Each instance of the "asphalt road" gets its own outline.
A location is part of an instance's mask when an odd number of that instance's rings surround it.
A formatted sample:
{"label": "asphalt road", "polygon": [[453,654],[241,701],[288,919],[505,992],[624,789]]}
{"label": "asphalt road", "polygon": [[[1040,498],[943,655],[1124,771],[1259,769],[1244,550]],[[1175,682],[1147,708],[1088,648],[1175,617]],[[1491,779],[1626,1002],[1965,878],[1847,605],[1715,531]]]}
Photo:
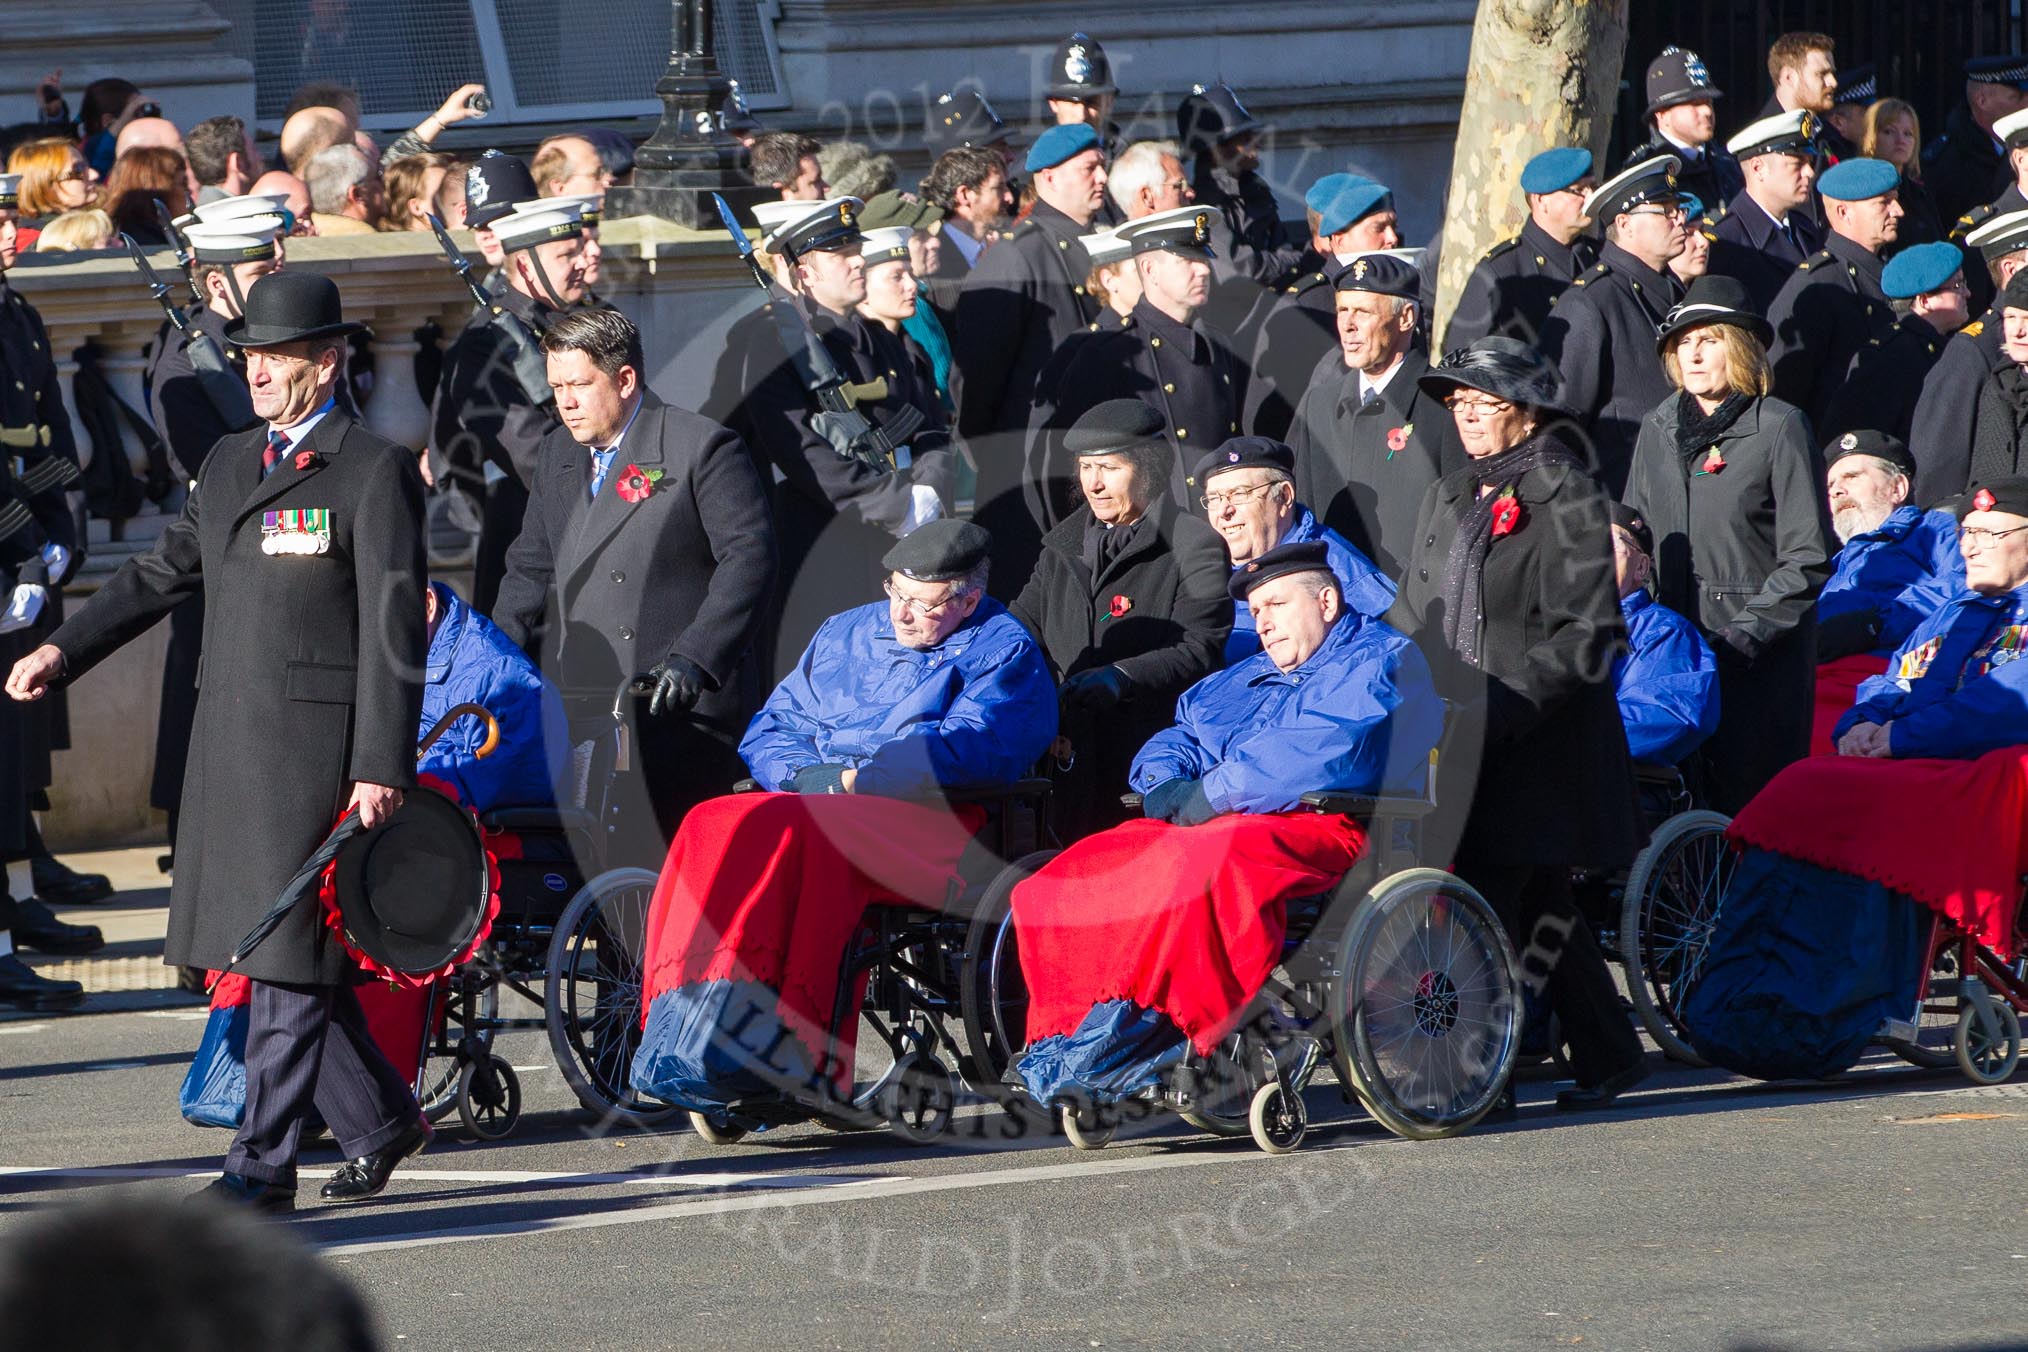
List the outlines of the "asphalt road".
{"label": "asphalt road", "polygon": [[[574,1107],[538,1033],[502,1039],[525,1084],[527,1115],[507,1142],[473,1144],[453,1125],[372,1204],[343,1210],[313,1202],[336,1153],[327,1145],[306,1157],[301,1214],[279,1224],[319,1248],[367,1293],[390,1345],[456,1349],[1227,1347],[1981,1348],[2028,1345],[2028,1202],[2022,1190],[2028,1082],[1986,1090],[1875,1058],[1837,1084],[1768,1086],[1668,1066],[1611,1115],[1556,1114],[1547,1078],[1526,1082],[1519,1123],[1438,1143],[1402,1143],[1339,1104],[1328,1082],[1312,1087],[1312,1133],[1301,1152],[1281,1159],[1177,1131],[1082,1155],[1057,1142],[913,1148],[884,1136],[792,1129],[713,1149],[688,1132],[596,1136]],[[96,1000],[116,1012],[0,1019],[0,1240],[26,1217],[103,1188],[180,1195],[212,1175],[227,1138],[180,1122],[175,1093],[201,1027],[202,1008],[169,991]]]}

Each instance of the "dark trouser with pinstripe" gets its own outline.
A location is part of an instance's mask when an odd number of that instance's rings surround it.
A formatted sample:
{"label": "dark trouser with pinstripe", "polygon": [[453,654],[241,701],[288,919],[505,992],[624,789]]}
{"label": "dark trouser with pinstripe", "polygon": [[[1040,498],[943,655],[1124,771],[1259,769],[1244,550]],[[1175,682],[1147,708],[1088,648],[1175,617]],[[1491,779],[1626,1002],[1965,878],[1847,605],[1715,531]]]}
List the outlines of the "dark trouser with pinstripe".
{"label": "dark trouser with pinstripe", "polygon": [[245,1060],[246,1092],[242,1125],[226,1158],[225,1171],[268,1183],[295,1186],[297,1153],[303,1122],[314,1106],[349,1160],[383,1148],[418,1120],[419,1112],[411,1089],[372,1041],[358,997],[350,985],[326,986],[271,983],[252,981]]}

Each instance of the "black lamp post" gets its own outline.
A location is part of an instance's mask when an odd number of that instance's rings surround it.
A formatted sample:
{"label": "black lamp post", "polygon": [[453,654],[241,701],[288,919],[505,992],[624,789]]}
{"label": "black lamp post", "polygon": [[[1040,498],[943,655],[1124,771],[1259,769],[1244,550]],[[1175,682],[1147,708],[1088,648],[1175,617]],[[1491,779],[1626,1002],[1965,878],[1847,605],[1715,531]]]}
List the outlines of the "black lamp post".
{"label": "black lamp post", "polygon": [[668,67],[654,88],[665,109],[656,133],[636,150],[634,184],[609,189],[603,210],[608,219],[631,215],[656,215],[690,228],[715,229],[721,225],[710,195],[719,191],[736,200],[752,195],[741,165],[742,146],[723,129],[721,112],[732,89],[713,52],[711,0],[672,0],[672,47]]}

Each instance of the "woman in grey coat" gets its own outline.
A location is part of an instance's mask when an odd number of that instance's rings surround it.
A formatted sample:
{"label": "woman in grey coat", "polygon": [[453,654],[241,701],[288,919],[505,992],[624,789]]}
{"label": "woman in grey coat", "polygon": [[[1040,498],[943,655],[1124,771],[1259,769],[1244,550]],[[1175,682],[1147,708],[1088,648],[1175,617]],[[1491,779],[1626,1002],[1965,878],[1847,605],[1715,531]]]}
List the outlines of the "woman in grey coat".
{"label": "woman in grey coat", "polygon": [[1815,670],[1815,597],[1831,571],[1833,545],[1822,458],[1804,413],[1768,395],[1767,322],[1753,310],[1743,286],[1733,278],[1701,277],[1665,319],[1658,338],[1666,369],[1677,390],[1646,416],[1639,434],[1625,499],[1654,529],[1660,601],[1697,622],[1720,660],[1721,724],[1705,747],[1711,806],[1734,814],[1784,766],[1809,754]]}

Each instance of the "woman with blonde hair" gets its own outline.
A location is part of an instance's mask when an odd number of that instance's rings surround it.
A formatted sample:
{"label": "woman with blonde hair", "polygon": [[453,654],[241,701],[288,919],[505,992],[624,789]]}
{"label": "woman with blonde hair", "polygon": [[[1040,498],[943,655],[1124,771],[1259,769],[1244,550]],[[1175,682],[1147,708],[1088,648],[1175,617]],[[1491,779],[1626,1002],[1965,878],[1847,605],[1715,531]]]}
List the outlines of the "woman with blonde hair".
{"label": "woman with blonde hair", "polygon": [[1705,745],[1712,807],[1734,814],[1782,767],[1809,754],[1816,658],[1814,600],[1830,572],[1833,549],[1821,456],[1803,412],[1771,395],[1766,346],[1771,332],[1737,279],[1707,275],[1693,284],[1660,327],[1658,341],[1666,373],[1677,390],[1646,416],[1636,443],[1625,500],[1652,528],[1659,601],[1696,621],[1720,660],[1720,727]]}
{"label": "woman with blonde hair", "polygon": [[116,232],[132,236],[139,243],[151,245],[169,244],[154,203],[159,200],[172,218],[188,212],[187,168],[182,154],[167,147],[133,147],[117,159],[105,190],[106,208]]}
{"label": "woman with blonde hair", "polygon": [[42,229],[34,245],[35,252],[87,251],[110,247],[113,243],[113,225],[107,213],[96,208],[84,208],[64,212],[53,219]]}
{"label": "woman with blonde hair", "polygon": [[455,157],[441,152],[424,152],[398,157],[385,165],[384,174],[387,209],[379,221],[378,230],[388,232],[429,231],[427,215],[434,209],[434,200]]}
{"label": "woman with blonde hair", "polygon": [[19,191],[18,249],[26,251],[34,247],[36,234],[50,220],[63,212],[95,205],[99,189],[97,177],[73,142],[60,137],[31,140],[15,148],[7,159],[7,173],[23,175]]}
{"label": "woman with blonde hair", "polygon": [[1894,247],[1897,252],[1912,245],[1945,239],[1944,224],[1933,199],[1921,180],[1920,152],[1922,141],[1919,118],[1912,104],[1897,98],[1883,98],[1872,103],[1866,111],[1859,155],[1879,159],[1894,165],[1901,173],[1897,197],[1905,212]]}

